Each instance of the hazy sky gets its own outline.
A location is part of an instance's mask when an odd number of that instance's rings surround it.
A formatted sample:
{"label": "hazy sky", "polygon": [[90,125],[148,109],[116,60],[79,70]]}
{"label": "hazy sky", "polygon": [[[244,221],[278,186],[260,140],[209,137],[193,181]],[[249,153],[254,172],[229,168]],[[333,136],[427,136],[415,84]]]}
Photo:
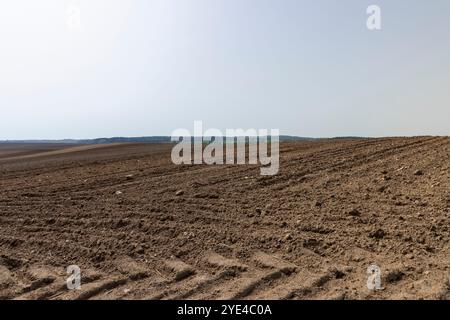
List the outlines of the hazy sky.
{"label": "hazy sky", "polygon": [[[202,120],[207,128],[279,128],[282,134],[308,136],[331,136],[354,135],[370,136],[450,134],[450,1],[446,0],[371,0],[98,0],[16,0],[0,2],[0,139],[55,138],[86,138],[116,136],[168,135],[176,128],[193,129],[193,120]],[[372,4],[380,5],[382,12],[382,31],[369,31],[366,27],[366,8]],[[80,30],[73,23],[78,7],[80,14]]]}

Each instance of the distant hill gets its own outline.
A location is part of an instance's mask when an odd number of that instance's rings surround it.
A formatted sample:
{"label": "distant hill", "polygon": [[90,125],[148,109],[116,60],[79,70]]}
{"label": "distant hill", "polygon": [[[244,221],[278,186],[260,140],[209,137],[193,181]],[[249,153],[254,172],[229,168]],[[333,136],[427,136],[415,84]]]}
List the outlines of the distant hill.
{"label": "distant hill", "polygon": [[140,143],[138,142],[147,143],[169,143],[171,139],[169,136],[149,136],[147,137],[115,137],[107,138],[85,139],[71,139],[49,140],[0,140],[0,143],[25,143],[29,144],[36,143],[43,143],[47,144],[51,143],[66,144],[98,144],[121,143]]}
{"label": "distant hill", "polygon": [[[27,144],[40,143],[47,144],[51,143],[66,144],[98,144],[121,143],[171,143],[171,136],[147,136],[145,137],[115,137],[107,138],[85,139],[72,139],[50,140],[0,140],[0,144],[26,143]],[[279,139],[282,141],[310,141],[323,139],[325,138],[321,138],[301,137],[295,136],[281,135]],[[363,139],[360,137],[337,137],[332,139]]]}

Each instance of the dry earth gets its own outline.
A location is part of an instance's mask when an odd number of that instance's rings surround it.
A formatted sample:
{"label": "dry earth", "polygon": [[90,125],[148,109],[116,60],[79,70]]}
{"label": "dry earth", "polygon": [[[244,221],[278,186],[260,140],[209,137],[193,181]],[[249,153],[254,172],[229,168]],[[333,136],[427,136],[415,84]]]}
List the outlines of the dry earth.
{"label": "dry earth", "polygon": [[[0,145],[0,297],[4,299],[418,299],[450,299],[450,159],[450,137],[415,137],[282,143],[280,173],[272,177],[259,176],[259,166],[174,166],[170,160],[171,145],[127,144],[92,146],[45,145]],[[78,264],[82,271],[82,290],[66,290],[66,266]],[[367,290],[367,268],[372,264],[378,265],[382,273],[382,290]]]}

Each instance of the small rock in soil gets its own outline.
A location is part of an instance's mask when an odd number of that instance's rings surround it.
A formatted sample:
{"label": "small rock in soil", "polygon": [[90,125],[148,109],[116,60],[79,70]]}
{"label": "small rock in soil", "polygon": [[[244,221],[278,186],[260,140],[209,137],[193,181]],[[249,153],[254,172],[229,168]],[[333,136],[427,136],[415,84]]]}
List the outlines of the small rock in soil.
{"label": "small rock in soil", "polygon": [[361,216],[361,212],[357,209],[355,209],[357,208],[353,209],[347,213],[351,216],[356,216],[354,217],[358,216]]}
{"label": "small rock in soil", "polygon": [[369,236],[369,237],[379,239],[383,238],[386,234],[384,230],[380,229],[378,229],[375,231],[370,233]]}

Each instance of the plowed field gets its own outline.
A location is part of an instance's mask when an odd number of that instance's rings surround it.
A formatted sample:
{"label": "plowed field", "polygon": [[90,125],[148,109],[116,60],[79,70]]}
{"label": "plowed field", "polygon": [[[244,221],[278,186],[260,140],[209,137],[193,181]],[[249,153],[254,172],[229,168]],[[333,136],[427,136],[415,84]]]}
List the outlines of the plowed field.
{"label": "plowed field", "polygon": [[[48,145],[0,145],[0,298],[5,299],[383,299],[450,298],[450,137],[414,137],[281,143],[281,158],[279,175],[261,177],[258,165],[217,166],[197,165],[179,166],[170,163],[171,144],[123,144],[92,146]],[[66,286],[66,267],[77,264],[81,269],[81,290],[68,290]],[[380,268],[382,289],[372,290],[367,289],[368,267],[374,264]]]}

